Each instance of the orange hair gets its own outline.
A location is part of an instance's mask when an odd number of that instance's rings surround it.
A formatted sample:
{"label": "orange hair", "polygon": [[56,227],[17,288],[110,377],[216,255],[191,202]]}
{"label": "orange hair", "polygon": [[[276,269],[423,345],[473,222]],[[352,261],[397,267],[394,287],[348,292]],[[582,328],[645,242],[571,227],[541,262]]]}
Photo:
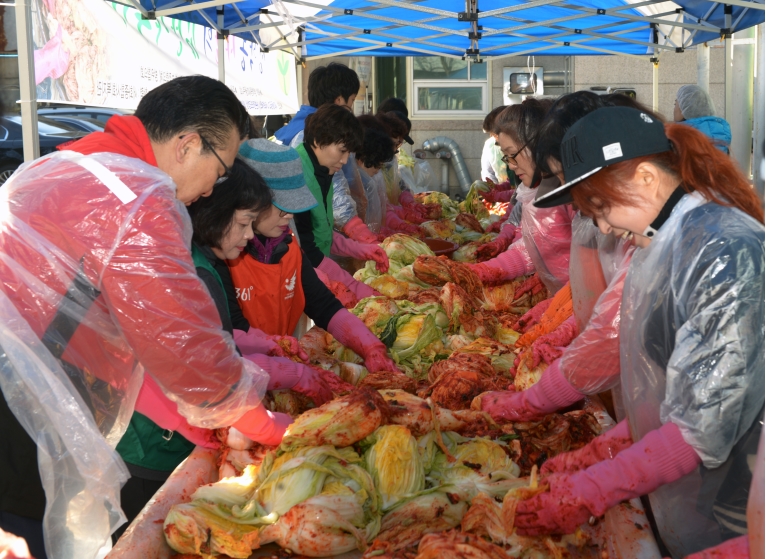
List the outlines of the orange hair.
{"label": "orange hair", "polygon": [[595,217],[614,206],[634,206],[640,199],[627,185],[634,176],[639,164],[646,161],[677,177],[687,192],[697,191],[708,200],[729,207],[736,207],[763,224],[764,220],[763,204],[748,181],[731,158],[715,147],[707,136],[687,125],[671,123],[665,125],[665,133],[673,146],[673,150],[620,162],[606,167],[575,185],[571,191],[574,202],[584,215]]}

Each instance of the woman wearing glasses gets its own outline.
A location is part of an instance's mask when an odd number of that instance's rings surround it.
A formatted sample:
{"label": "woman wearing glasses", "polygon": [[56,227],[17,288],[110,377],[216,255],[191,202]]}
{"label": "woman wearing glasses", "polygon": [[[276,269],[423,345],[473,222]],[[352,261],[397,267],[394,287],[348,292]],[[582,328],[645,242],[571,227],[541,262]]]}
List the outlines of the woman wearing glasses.
{"label": "woman wearing glasses", "polygon": [[571,223],[575,213],[570,204],[548,209],[534,208],[531,203],[535,195],[540,196],[559,185],[558,179],[552,176],[536,179],[536,169],[530,145],[551,104],[548,100],[527,99],[523,103],[510,106],[498,116],[495,122],[495,132],[506,163],[514,172],[521,183],[517,197],[517,203],[522,204],[520,225],[524,237],[513,242],[516,236],[516,228],[511,224],[506,225],[486,253],[494,254],[495,258],[472,266],[483,281],[493,282],[509,280],[537,271],[552,296],[569,281],[569,262],[571,239]]}

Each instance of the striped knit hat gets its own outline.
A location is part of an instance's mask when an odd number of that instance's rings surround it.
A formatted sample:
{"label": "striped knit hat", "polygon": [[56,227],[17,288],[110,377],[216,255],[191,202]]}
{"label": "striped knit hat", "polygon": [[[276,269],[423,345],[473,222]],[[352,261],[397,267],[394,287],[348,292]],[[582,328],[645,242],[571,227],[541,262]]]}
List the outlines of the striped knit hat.
{"label": "striped knit hat", "polygon": [[307,186],[304,178],[302,162],[297,151],[293,148],[275,143],[265,139],[251,139],[241,145],[238,157],[261,175],[272,192],[273,204],[281,210],[293,214],[307,211],[317,206],[317,201]]}

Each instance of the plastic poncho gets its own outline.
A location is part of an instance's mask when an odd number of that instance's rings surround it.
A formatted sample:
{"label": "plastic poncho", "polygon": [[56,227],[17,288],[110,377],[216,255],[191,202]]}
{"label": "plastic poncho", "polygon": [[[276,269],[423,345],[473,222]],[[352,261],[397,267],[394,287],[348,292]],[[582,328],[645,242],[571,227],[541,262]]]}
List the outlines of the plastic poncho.
{"label": "plastic poncho", "polygon": [[11,410],[39,448],[40,473],[47,499],[44,527],[47,552],[51,559],[91,559],[124,519],[119,506],[120,485],[127,479],[127,471],[114,450],[128,423],[145,370],[155,378],[191,424],[210,428],[227,426],[260,403],[269,378],[262,370],[238,357],[232,338],[223,331],[214,303],[195,271],[191,256],[191,224],[184,206],[175,198],[175,184],[164,172],[138,159],[108,152],[85,156],[65,150],[24,165],[0,190],[0,344],[4,354],[0,360],[0,388]]}
{"label": "plastic poncho", "polygon": [[512,212],[508,219],[508,222],[517,227],[521,225],[521,221],[523,209],[525,206],[531,204],[534,200],[535,194],[535,190],[521,183],[516,189],[515,196],[515,203]]}
{"label": "plastic poncho", "polygon": [[686,442],[699,454],[703,464],[692,473],[651,493],[649,498],[660,534],[675,558],[715,545],[731,536],[727,531],[743,521],[751,474],[747,463],[748,454],[755,455],[763,419],[764,393],[764,228],[739,210],[707,202],[697,193],[683,197],[647,248],[635,251],[625,284],[622,305],[620,339],[623,398],[634,441],[670,420],[678,426]]}
{"label": "plastic poncho", "polygon": [[596,301],[606,288],[606,282],[599,257],[598,239],[604,236],[594,224],[592,220],[577,212],[572,222],[572,237],[569,267],[569,273],[573,302],[573,309],[579,331],[582,332],[589,320]]}
{"label": "plastic poncho", "polygon": [[333,200],[332,198],[334,225],[336,229],[342,230],[352,218],[358,216],[357,205],[351,194],[350,187],[345,175],[341,170],[333,174],[332,180],[333,186]]}
{"label": "plastic poncho", "polygon": [[[413,193],[422,193],[431,190],[431,179],[432,173],[430,165],[427,160],[408,156],[405,157],[400,154],[399,161],[399,173],[403,184]],[[398,200],[392,205],[399,205]]]}
{"label": "plastic poncho", "polygon": [[508,169],[507,165],[502,160],[503,154],[496,142],[496,141],[491,135],[485,142],[482,150],[481,159],[481,177],[491,179],[494,183],[499,184],[506,182],[509,178]]}
{"label": "plastic poncho", "polygon": [[[531,202],[524,204],[521,221],[522,233],[526,249],[541,280],[552,295],[559,291],[569,280],[569,269],[570,249],[572,238],[572,228],[571,224],[574,217],[574,211],[570,204],[547,208],[537,208]],[[554,177],[546,180],[559,180]]]}
{"label": "plastic poncho", "polygon": [[[399,198],[401,194],[401,189],[398,158],[396,154],[392,160],[384,164],[381,170],[384,180],[387,198],[387,202],[393,205],[399,205]],[[383,213],[385,217],[385,208],[384,206]]]}
{"label": "plastic poncho", "polygon": [[367,206],[365,218],[365,223],[373,233],[378,233],[383,225],[385,218],[387,202],[386,188],[383,173],[379,171],[371,177],[365,171],[360,171],[361,180],[367,200]]}
{"label": "plastic poncho", "polygon": [[[342,168],[342,172],[348,186],[348,191],[356,206],[357,216],[364,222],[366,219],[366,215],[368,203],[361,177],[360,171],[354,153],[351,153],[347,162]],[[337,172],[334,177],[338,175]]]}
{"label": "plastic poncho", "polygon": [[[611,280],[593,304],[588,321],[579,329],[580,333],[565,350],[560,359],[560,369],[571,385],[584,394],[595,394],[618,387],[620,379],[620,315],[624,283],[635,247],[624,242],[620,243],[621,263],[612,275]],[[574,284],[572,280],[573,302],[576,301]]]}

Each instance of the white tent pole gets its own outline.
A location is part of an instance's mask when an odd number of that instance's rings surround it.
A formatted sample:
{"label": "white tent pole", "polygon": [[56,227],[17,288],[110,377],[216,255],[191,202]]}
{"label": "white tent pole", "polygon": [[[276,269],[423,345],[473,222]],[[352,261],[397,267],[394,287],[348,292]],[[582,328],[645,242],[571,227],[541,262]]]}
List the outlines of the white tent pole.
{"label": "white tent pole", "polygon": [[20,103],[22,122],[22,129],[24,160],[30,161],[40,156],[38,129],[36,90],[34,64],[34,49],[31,21],[31,0],[17,0],[15,6],[20,92]]}
{"label": "white tent pole", "polygon": [[726,30],[725,37],[725,111],[724,118],[730,122],[733,116],[733,108],[734,104],[733,93],[734,78],[733,67],[733,46],[731,34],[732,8],[730,5],[724,5],[725,21],[725,26]]}
{"label": "white tent pole", "polygon": [[217,35],[218,47],[218,80],[225,84],[225,38],[223,33],[224,23],[224,7],[216,8],[218,31]]}
{"label": "white tent pole", "polygon": [[710,49],[706,43],[697,45],[697,85],[709,93],[709,75],[710,53]]}
{"label": "white tent pole", "polygon": [[766,26],[762,23],[756,27],[757,42],[756,50],[754,110],[753,151],[753,181],[756,192],[764,200],[764,176],[766,172],[765,163],[766,156],[764,128],[766,124],[766,75],[764,62],[765,30]]}
{"label": "white tent pole", "polygon": [[753,140],[753,82],[755,46],[755,29],[751,28],[736,32],[732,41],[733,45],[733,58],[732,62],[733,88],[736,93],[736,101],[733,105],[731,118],[727,118],[731,127],[732,138],[730,152],[733,159],[737,161],[745,176],[749,178],[751,171],[751,159]]}

